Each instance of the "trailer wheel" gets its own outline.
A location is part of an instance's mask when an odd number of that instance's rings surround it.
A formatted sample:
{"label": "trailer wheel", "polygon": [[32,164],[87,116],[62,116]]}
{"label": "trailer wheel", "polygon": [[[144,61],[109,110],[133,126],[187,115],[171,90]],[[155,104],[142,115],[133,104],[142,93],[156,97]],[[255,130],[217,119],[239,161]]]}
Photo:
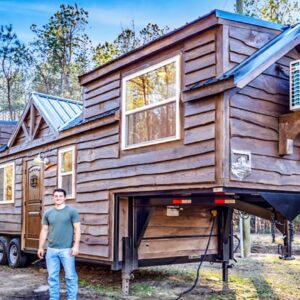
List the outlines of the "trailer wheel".
{"label": "trailer wheel", "polygon": [[25,267],[27,263],[27,257],[26,255],[22,253],[21,248],[20,240],[19,238],[15,238],[11,240],[8,247],[8,265],[12,268],[18,268]]}
{"label": "trailer wheel", "polygon": [[8,238],[4,236],[0,236],[0,265],[6,265],[7,263],[7,256],[8,250],[9,238]]}

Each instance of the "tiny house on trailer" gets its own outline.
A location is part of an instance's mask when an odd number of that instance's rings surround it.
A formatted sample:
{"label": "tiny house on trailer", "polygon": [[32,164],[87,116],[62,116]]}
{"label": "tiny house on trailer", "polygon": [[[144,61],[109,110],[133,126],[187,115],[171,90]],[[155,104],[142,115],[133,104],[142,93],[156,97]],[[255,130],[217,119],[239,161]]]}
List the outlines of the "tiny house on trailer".
{"label": "tiny house on trailer", "polygon": [[36,252],[42,214],[52,203],[52,190],[58,186],[67,189],[69,204],[77,208],[81,215],[82,233],[79,259],[109,264],[115,270],[123,270],[123,289],[128,292],[129,273],[142,266],[198,261],[205,254],[205,260],[222,263],[223,279],[227,281],[229,260],[233,258],[231,224],[233,209],[237,209],[271,220],[286,236],[283,256],[291,256],[288,225],[300,212],[300,138],[299,110],[300,104],[300,24],[288,27],[226,12],[216,10],[146,45],[128,53],[80,77],[80,83],[83,88],[83,103],[33,92],[22,116],[6,144],[0,150],[0,262],[15,267],[24,264],[24,254]]}

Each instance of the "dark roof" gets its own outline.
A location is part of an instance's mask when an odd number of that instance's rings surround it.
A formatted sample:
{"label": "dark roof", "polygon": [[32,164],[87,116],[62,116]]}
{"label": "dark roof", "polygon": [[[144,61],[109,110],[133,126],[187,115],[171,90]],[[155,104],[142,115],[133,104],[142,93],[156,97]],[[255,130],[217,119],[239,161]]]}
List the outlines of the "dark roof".
{"label": "dark roof", "polygon": [[82,124],[83,124],[96,120],[112,115],[118,110],[120,109],[118,108],[116,108],[101,114],[87,119],[83,119],[81,114],[80,116],[79,116],[71,122],[66,126],[62,128],[62,130],[66,130]]}
{"label": "dark roof", "polygon": [[[202,86],[209,85],[216,82],[228,79],[233,76],[234,80],[234,84],[238,87],[242,87],[245,86],[245,78],[253,78],[257,76],[266,69],[273,63],[288,52],[300,42],[300,23],[294,24],[296,25],[287,26],[285,30],[275,37],[254,53],[242,62],[230,70],[221,75],[221,76],[207,81],[194,84],[190,89],[198,88]],[[249,76],[254,74],[257,75],[255,76]],[[285,50],[285,54],[281,52]],[[238,84],[242,82],[241,86]]]}

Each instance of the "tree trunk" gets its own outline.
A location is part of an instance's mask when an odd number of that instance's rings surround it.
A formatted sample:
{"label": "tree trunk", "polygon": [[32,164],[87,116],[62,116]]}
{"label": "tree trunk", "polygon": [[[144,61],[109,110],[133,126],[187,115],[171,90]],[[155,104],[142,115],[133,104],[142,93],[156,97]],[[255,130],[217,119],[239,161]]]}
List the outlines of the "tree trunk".
{"label": "tree trunk", "polygon": [[247,218],[243,218],[243,237],[244,253],[244,257],[250,256],[249,255],[251,251],[250,233],[250,216]]}
{"label": "tree trunk", "polygon": [[237,13],[242,15],[243,13],[243,0],[237,0],[236,3],[236,11]]}
{"label": "tree trunk", "polygon": [[10,120],[13,120],[13,113],[12,109],[11,96],[11,91],[10,78],[8,78],[6,79],[7,89],[7,97],[8,107],[10,118]]}

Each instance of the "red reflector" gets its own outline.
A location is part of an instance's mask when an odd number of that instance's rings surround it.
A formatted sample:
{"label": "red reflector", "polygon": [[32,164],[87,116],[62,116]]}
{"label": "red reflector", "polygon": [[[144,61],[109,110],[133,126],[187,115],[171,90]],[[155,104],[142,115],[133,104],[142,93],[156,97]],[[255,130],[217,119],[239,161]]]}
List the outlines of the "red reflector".
{"label": "red reflector", "polygon": [[224,204],[225,203],[225,199],[215,199],[214,202],[216,204]]}
{"label": "red reflector", "polygon": [[182,204],[182,199],[173,199],[172,202],[172,204]]}

